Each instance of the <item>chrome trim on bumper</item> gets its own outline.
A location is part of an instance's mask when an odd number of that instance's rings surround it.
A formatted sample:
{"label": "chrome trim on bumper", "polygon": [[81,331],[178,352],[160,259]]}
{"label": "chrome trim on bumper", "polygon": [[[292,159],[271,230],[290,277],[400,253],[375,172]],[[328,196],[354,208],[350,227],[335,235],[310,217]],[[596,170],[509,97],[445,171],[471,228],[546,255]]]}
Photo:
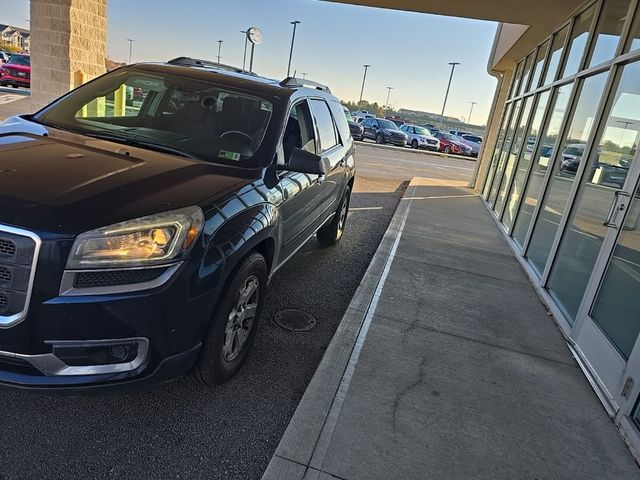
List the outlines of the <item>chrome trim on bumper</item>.
{"label": "chrome trim on bumper", "polygon": [[25,295],[25,303],[22,311],[9,316],[4,316],[0,315],[0,328],[9,328],[19,323],[25,319],[28,311],[34,283],[36,268],[42,243],[41,238],[36,234],[30,231],[19,228],[9,226],[0,224],[0,232],[3,232],[19,236],[30,238],[34,241],[35,245],[33,253],[33,258],[31,266],[29,281],[26,294]]}
{"label": "chrome trim on bumper", "polygon": [[[125,293],[135,292],[159,287],[168,281],[178,269],[183,262],[175,264],[144,267],[105,269],[91,269],[65,270],[62,277],[59,293],[60,296],[75,296],[98,295]],[[98,272],[121,271],[156,269],[158,268],[167,268],[166,272],[154,279],[146,282],[100,287],[92,287],[80,288],[74,287],[74,281],[76,273]]]}
{"label": "chrome trim on bumper", "polygon": [[113,344],[137,342],[138,346],[138,351],[136,356],[131,362],[99,365],[73,366],[69,366],[52,353],[31,355],[0,351],[0,357],[22,360],[27,362],[46,376],[67,376],[92,375],[120,373],[136,370],[146,360],[149,349],[149,343],[148,338],[138,337],[123,339],[96,340],[80,341],[72,340],[50,341],[44,343],[56,345],[54,346],[74,347],[109,345]]}

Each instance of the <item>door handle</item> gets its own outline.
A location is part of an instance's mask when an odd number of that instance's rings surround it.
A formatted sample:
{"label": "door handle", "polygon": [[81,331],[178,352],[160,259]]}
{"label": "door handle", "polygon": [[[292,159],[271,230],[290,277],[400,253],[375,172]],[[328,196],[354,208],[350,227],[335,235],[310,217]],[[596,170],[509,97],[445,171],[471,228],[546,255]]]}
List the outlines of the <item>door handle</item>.
{"label": "door handle", "polygon": [[620,201],[620,197],[630,198],[630,194],[628,192],[620,190],[616,190],[614,193],[614,197],[608,214],[602,225],[616,229],[619,228],[615,222],[618,213],[624,211],[626,208],[626,203]]}

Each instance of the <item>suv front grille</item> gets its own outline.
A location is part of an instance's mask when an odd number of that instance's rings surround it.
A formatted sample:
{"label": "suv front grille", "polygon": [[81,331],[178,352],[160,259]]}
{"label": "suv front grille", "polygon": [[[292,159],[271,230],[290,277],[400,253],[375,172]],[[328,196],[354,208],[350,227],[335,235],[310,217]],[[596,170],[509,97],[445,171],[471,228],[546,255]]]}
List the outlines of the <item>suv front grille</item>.
{"label": "suv front grille", "polygon": [[26,314],[33,277],[33,268],[39,245],[38,237],[28,232],[0,225],[0,326],[9,326],[22,320]]}
{"label": "suv front grille", "polygon": [[93,288],[100,287],[117,286],[149,282],[158,278],[168,269],[163,268],[124,270],[79,272],[75,275],[73,284],[74,288]]}

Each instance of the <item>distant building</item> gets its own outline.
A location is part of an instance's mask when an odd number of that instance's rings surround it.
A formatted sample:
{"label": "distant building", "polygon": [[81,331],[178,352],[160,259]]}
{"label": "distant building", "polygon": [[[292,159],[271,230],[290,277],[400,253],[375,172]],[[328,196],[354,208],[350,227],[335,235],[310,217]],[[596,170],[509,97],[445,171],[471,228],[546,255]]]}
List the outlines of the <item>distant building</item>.
{"label": "distant building", "polygon": [[30,52],[30,31],[25,29],[3,24],[0,24],[0,41],[4,42],[4,43],[15,47],[21,51]]}

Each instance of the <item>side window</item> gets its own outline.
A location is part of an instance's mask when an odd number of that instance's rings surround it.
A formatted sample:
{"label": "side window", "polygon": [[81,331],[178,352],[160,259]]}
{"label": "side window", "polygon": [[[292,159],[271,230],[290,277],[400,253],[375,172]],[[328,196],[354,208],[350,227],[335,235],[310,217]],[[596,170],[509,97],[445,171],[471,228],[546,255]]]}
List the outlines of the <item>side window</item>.
{"label": "side window", "polygon": [[370,118],[365,118],[362,122],[363,126],[368,127],[370,127],[372,124],[372,119]]}
{"label": "side window", "polygon": [[343,143],[347,141],[351,135],[348,121],[344,111],[343,110],[341,104],[335,101],[330,101],[329,105],[333,115],[334,120],[338,130],[340,138]]}
{"label": "side window", "polygon": [[310,100],[311,110],[315,119],[318,132],[321,151],[325,151],[337,145],[338,142],[336,129],[331,114],[327,105],[323,100],[317,100]]}
{"label": "side window", "polygon": [[290,156],[294,148],[299,148],[316,154],[315,137],[311,116],[307,102],[303,101],[293,106],[290,112],[282,142],[285,163],[289,162]]}

